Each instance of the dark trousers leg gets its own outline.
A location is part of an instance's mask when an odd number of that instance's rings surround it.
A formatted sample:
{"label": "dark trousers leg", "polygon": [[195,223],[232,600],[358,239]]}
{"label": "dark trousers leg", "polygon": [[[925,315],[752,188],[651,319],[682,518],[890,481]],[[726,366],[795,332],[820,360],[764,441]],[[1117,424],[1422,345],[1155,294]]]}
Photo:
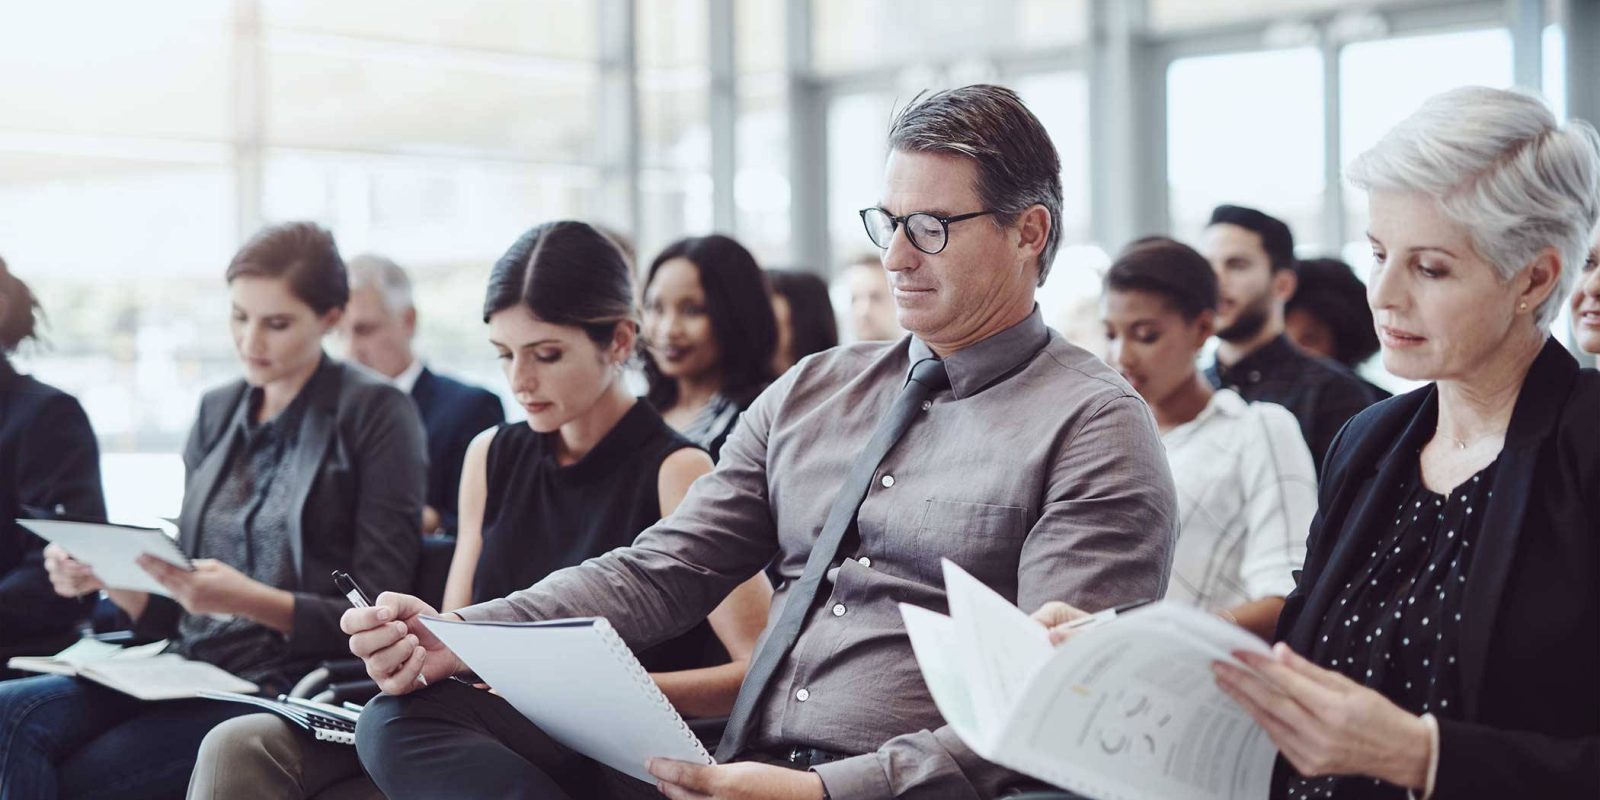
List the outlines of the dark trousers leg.
{"label": "dark trousers leg", "polygon": [[392,800],[447,797],[524,798],[528,800],[570,800],[573,796],[594,797],[589,792],[572,790],[573,781],[605,787],[597,792],[606,797],[660,797],[651,785],[609,772],[556,742],[499,697],[451,680],[403,697],[379,696],[366,706],[357,729],[357,748],[361,761],[382,792]]}
{"label": "dark trousers leg", "polygon": [[55,675],[6,682],[0,690],[0,798],[60,797],[81,800],[88,798],[168,798],[183,795],[201,740],[214,724],[252,709],[246,705],[204,700],[185,700],[149,704],[81,680]]}

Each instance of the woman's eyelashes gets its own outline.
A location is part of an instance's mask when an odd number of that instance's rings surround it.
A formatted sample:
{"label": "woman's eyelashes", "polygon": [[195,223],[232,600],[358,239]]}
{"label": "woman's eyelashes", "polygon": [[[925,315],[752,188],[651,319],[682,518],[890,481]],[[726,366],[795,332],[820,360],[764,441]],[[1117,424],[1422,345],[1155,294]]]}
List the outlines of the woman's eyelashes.
{"label": "woman's eyelashes", "polygon": [[[559,362],[563,356],[563,351],[557,350],[533,351],[534,359],[540,363],[551,364]],[[496,358],[504,363],[513,360],[513,355],[510,351],[502,349],[498,349],[496,353]]]}

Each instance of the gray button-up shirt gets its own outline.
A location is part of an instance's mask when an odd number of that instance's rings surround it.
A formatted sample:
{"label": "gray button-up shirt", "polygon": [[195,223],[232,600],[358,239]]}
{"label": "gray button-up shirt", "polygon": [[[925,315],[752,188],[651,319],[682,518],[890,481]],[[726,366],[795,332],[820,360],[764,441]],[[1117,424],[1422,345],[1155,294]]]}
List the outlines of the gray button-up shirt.
{"label": "gray button-up shirt", "polygon": [[[951,559],[1028,612],[1053,599],[1091,610],[1165,593],[1176,527],[1173,484],[1153,419],[1143,401],[1107,366],[1046,327],[1036,309],[1024,322],[945,358],[952,389],[939,393],[880,464],[858,515],[859,544],[847,539],[827,592],[768,688],[751,744],[756,748],[805,746],[861,755],[815,767],[833,798],[992,797],[1021,778],[979,758],[944,724],[920,675],[896,604],[903,602],[945,611],[940,558]],[[840,485],[919,360],[933,353],[915,337],[894,343],[867,343],[838,348],[804,359],[761,395],[739,421],[714,472],[699,479],[675,513],[642,533],[634,544],[558,573],[515,595],[459,610],[467,620],[530,620],[603,615],[635,649],[675,636],[703,619],[731,590],[779,556],[782,576],[797,579]],[[768,627],[781,613],[786,590],[776,593]]]}

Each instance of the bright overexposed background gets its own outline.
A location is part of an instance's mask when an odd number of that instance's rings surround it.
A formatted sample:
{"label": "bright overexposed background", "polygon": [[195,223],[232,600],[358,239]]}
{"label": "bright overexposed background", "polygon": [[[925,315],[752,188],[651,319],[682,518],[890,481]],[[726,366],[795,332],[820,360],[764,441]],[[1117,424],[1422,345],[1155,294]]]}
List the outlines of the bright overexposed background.
{"label": "bright overexposed background", "polygon": [[164,0],[0,1],[0,253],[44,301],[47,341],[21,354],[19,366],[81,398],[102,440],[108,495],[114,515],[174,514],[183,476],[176,458],[202,390],[237,375],[228,340],[222,269],[241,240],[265,222],[311,218],[333,229],[345,254],[378,250],[408,267],[417,286],[422,350],[432,365],[499,390],[502,386],[477,313],[488,265],[529,225],[563,216],[598,221],[635,239],[643,261],[675,237],[721,230],[741,238],[765,265],[824,273],[869,248],[855,210],[876,202],[890,117],[921,91],[986,80],[1015,87],[1049,129],[1063,158],[1063,250],[1040,300],[1051,323],[1092,344],[1099,268],[1131,236],[1159,232],[1192,239],[1217,202],[1256,205],[1292,223],[1303,255],[1342,254],[1364,273],[1365,198],[1337,180],[1338,169],[1430,94],[1459,84],[1516,85],[1542,94],[1564,115],[1570,91],[1597,92],[1596,84],[1567,85],[1565,0],[986,0]]}

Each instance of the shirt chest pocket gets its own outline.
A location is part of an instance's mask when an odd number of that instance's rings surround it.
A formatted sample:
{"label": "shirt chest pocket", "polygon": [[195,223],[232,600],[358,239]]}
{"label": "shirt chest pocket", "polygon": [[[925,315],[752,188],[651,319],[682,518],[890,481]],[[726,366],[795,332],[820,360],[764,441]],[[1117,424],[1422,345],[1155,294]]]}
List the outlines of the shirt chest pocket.
{"label": "shirt chest pocket", "polygon": [[913,569],[918,577],[935,585],[942,585],[940,559],[948,558],[979,579],[992,586],[1008,586],[1015,583],[1021,548],[1028,532],[1026,511],[1023,507],[936,499],[930,498],[907,520],[908,524],[897,539],[905,550],[902,557]]}

